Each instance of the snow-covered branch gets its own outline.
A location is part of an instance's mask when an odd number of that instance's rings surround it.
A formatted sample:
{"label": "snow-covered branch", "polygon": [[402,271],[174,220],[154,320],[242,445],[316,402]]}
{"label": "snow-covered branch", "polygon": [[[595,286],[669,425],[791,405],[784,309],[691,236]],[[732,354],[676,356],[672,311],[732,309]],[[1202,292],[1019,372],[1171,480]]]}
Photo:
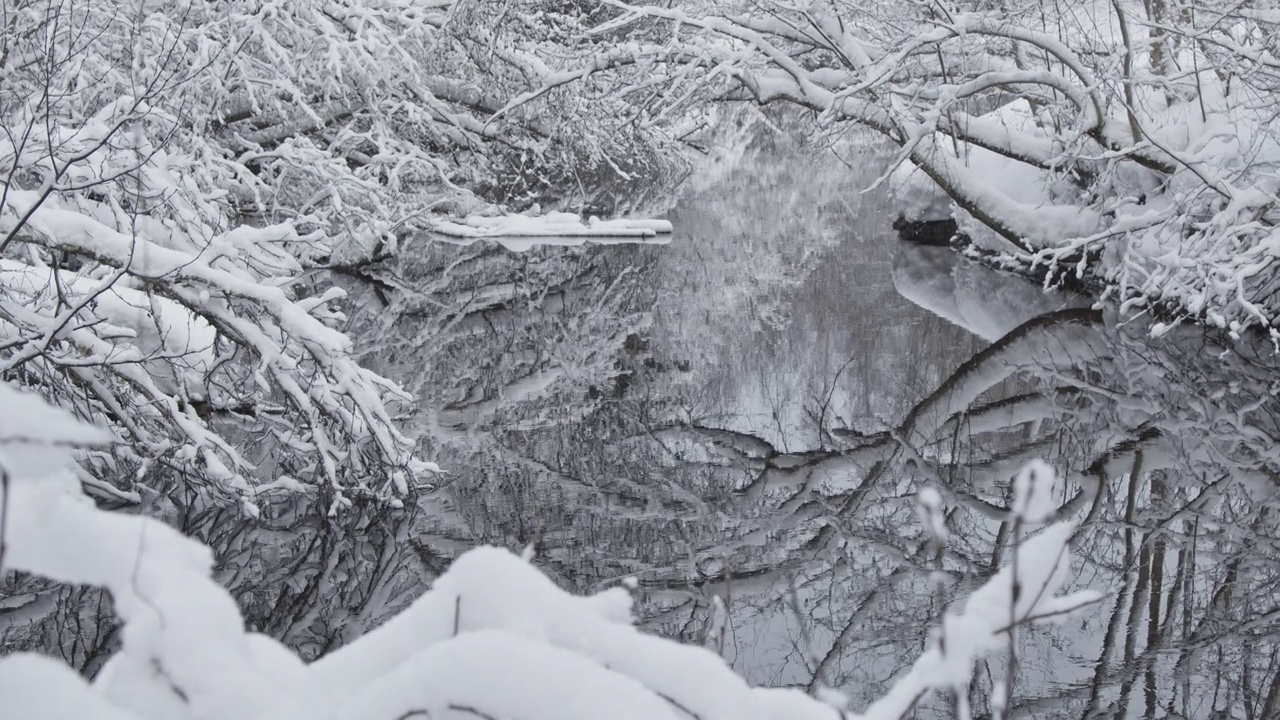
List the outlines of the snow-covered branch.
{"label": "snow-covered branch", "polygon": [[1031,267],[1069,265],[1131,306],[1194,317],[1238,333],[1254,327],[1273,334],[1280,307],[1280,264],[1273,237],[1278,218],[1273,171],[1280,153],[1264,102],[1280,85],[1273,60],[1276,17],[1250,8],[1211,8],[1189,3],[1152,3],[1140,8],[1118,3],[1027,12],[1019,4],[961,12],[919,6],[856,8],[839,0],[759,8],[743,14],[720,14],[716,3],[700,11],[600,0],[625,14],[612,24],[635,29],[662,22],[701,42],[717,71],[690,73],[711,83],[730,76],[758,103],[784,101],[806,108],[830,123],[846,121],[872,128],[901,146],[900,162],[953,202],[957,219],[972,239]]}

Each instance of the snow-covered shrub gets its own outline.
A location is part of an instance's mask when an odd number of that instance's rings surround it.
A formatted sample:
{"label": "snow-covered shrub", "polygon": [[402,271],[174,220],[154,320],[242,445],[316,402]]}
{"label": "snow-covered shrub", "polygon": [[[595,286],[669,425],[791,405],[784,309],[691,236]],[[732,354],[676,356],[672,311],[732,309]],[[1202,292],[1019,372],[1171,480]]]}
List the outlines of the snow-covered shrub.
{"label": "snow-covered shrub", "polygon": [[[62,124],[63,136],[47,144],[19,173],[71,166],[76,171],[34,186],[14,181],[6,187],[0,226],[13,253],[0,262],[0,335],[4,342],[0,374],[41,390],[46,397],[88,419],[107,419],[118,431],[117,453],[97,456],[98,467],[117,477],[129,472],[141,481],[157,463],[187,475],[254,510],[252,465],[239,450],[238,432],[307,455],[302,464],[282,470],[333,490],[335,502],[347,488],[385,494],[408,465],[408,442],[391,423],[384,401],[398,392],[391,384],[354,363],[348,339],[331,325],[341,317],[329,305],[342,294],[332,289],[310,297],[295,290],[309,246],[322,239],[319,232],[303,234],[294,223],[237,228],[172,166],[191,161],[151,143],[151,115],[138,116],[136,104],[121,102],[78,124]],[[115,167],[127,169],[104,178],[99,171]]]}
{"label": "snow-covered shrub", "polygon": [[[860,716],[850,715],[834,693],[819,701],[797,690],[749,688],[715,653],[642,634],[630,625],[630,594],[620,586],[586,598],[565,593],[523,559],[494,548],[477,548],[458,559],[425,596],[380,628],[309,665],[271,638],[246,631],[234,602],[209,576],[212,559],[208,549],[154,519],[99,510],[84,495],[73,471],[71,450],[109,443],[111,435],[4,383],[0,387],[0,509],[0,566],[107,588],[123,621],[120,647],[92,685],[52,659],[22,653],[0,660],[0,696],[12,717],[66,718],[247,719],[386,718],[678,718],[690,715],[708,720],[754,718],[899,718],[932,688],[961,692],[979,655],[1009,645],[1021,624],[1060,616],[1095,599],[1091,592],[1055,597],[1069,566],[1066,548],[1075,524],[1058,522],[1021,541],[1015,560],[943,620],[939,641],[900,678],[888,695]],[[1023,528],[1042,521],[1053,474],[1042,467],[1024,474],[1018,484]]]}
{"label": "snow-covered shrub", "polygon": [[89,458],[100,493],[133,504],[175,478],[208,500],[258,514],[267,498],[304,493],[332,512],[361,499],[387,500],[412,493],[416,466],[386,407],[404,393],[353,361],[338,289],[328,287],[326,270],[347,269],[384,257],[428,227],[431,213],[489,209],[471,190],[492,188],[521,167],[562,165],[560,181],[581,188],[680,164],[660,151],[668,140],[657,128],[636,127],[626,92],[567,102],[565,87],[607,72],[643,73],[602,43],[574,41],[579,17],[528,11],[486,23],[484,4],[441,2],[204,2],[23,0],[5,6],[0,95],[0,176],[0,377],[31,387],[59,406],[112,427],[117,442]]}

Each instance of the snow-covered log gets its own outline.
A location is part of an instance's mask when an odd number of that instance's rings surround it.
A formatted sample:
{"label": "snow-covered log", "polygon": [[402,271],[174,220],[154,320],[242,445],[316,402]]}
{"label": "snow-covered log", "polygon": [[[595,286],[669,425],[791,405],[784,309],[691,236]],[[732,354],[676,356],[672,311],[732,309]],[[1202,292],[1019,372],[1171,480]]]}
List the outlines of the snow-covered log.
{"label": "snow-covered log", "polygon": [[604,220],[591,216],[584,221],[579,215],[571,213],[550,213],[532,216],[515,214],[488,217],[484,216],[469,216],[458,221],[436,221],[431,228],[437,233],[460,238],[553,237],[628,238],[649,238],[672,233],[672,224],[665,220],[626,219]]}

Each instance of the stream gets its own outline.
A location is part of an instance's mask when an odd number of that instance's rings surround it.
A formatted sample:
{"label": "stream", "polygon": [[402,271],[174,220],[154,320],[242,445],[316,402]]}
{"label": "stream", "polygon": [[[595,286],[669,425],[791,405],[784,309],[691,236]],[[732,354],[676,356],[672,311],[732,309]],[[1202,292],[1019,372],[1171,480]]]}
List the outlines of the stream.
{"label": "stream", "polygon": [[[1273,351],[1182,327],[1153,340],[1142,317],[1121,321],[1086,298],[1051,292],[941,249],[901,244],[890,227],[894,214],[884,190],[864,192],[885,160],[871,145],[812,151],[764,136],[738,160],[696,179],[668,214],[677,231],[669,244],[534,248],[517,254],[483,242],[465,247],[424,240],[353,287],[352,331],[367,363],[396,380],[414,397],[402,416],[445,472],[421,491],[406,520],[364,555],[392,590],[379,596],[388,609],[411,596],[461,552],[479,543],[535,550],[535,563],[564,586],[588,593],[634,578],[637,622],[652,632],[712,648],[755,684],[837,687],[863,708],[928,646],[939,617],[1006,562],[1019,541],[1009,514],[1011,478],[1025,462],[1042,458],[1056,470],[1058,517],[1077,520],[1071,586],[1102,591],[1102,601],[1059,623],[1026,628],[1018,635],[1016,660],[1003,653],[978,664],[968,693],[977,717],[991,714],[994,684],[1016,663],[1008,717],[1278,717],[1280,712],[1280,572],[1275,504],[1280,457],[1275,398],[1280,382]],[[935,547],[919,520],[918,493],[938,488],[945,508],[946,546]],[[949,717],[954,699],[938,696],[919,705],[917,717]]]}

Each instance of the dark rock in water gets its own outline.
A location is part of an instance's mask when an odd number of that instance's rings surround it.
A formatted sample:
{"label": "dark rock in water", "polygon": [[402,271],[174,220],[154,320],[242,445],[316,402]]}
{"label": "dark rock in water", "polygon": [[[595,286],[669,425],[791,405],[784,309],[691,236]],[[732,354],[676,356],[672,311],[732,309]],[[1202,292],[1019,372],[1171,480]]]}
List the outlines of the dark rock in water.
{"label": "dark rock in water", "polygon": [[924,221],[908,221],[900,215],[893,223],[892,227],[897,231],[901,240],[924,245],[937,246],[949,246],[958,234],[958,228],[956,222],[951,219]]}

